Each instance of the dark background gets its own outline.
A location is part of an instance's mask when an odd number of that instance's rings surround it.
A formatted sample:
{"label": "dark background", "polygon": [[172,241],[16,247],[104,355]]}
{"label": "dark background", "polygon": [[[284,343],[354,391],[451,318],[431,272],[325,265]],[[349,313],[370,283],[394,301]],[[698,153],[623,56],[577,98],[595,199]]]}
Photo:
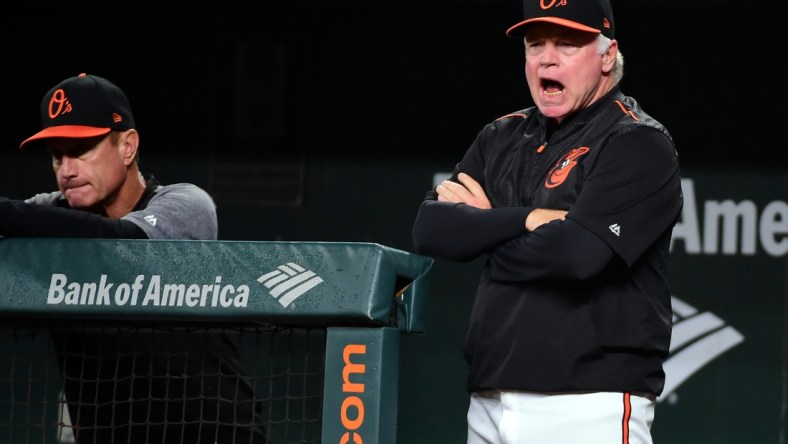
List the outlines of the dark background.
{"label": "dark background", "polygon": [[[410,227],[434,172],[450,171],[483,125],[501,115],[531,105],[524,79],[521,41],[505,37],[504,31],[521,17],[521,2],[497,0],[367,0],[208,2],[203,6],[182,2],[48,1],[8,5],[0,18],[0,55],[3,65],[0,146],[0,195],[18,198],[56,189],[45,153],[17,150],[20,142],[38,130],[40,97],[60,80],[84,72],[107,77],[128,94],[141,136],[142,169],[167,183],[189,181],[206,188],[218,202],[221,239],[374,242],[411,252]],[[779,172],[788,167],[788,155],[782,139],[787,94],[785,45],[780,34],[786,18],[784,2],[614,0],[617,39],[626,60],[622,88],[672,132],[685,170],[721,168]],[[465,432],[464,364],[460,350],[480,263],[456,264],[436,261],[425,336],[403,337],[399,443],[464,442]]]}
{"label": "dark background", "polygon": [[[63,78],[83,72],[106,76],[129,94],[144,141],[144,154],[175,153],[181,156],[216,155],[220,152],[270,154],[271,148],[260,136],[276,139],[290,149],[303,150],[309,158],[346,156],[353,159],[458,158],[482,124],[502,114],[531,104],[523,77],[520,41],[505,37],[504,30],[519,19],[521,3],[515,0],[353,0],[286,0],[249,2],[225,1],[198,6],[182,2],[130,3],[40,0],[14,6],[0,17],[4,81],[2,142],[10,148],[37,129],[38,102],[45,91]],[[784,43],[771,35],[784,25],[785,2],[769,0],[747,4],[730,0],[711,1],[615,1],[617,36],[626,59],[626,74],[621,86],[673,132],[685,164],[770,165],[786,160],[785,150],[775,149],[774,131],[781,123],[786,97]]]}
{"label": "dark background", "polygon": [[[220,206],[220,235],[226,239],[330,240],[374,241],[409,249],[409,226],[434,171],[450,171],[484,123],[531,104],[524,78],[521,43],[503,32],[520,18],[521,2],[514,0],[330,0],[222,1],[200,6],[183,2],[121,2],[39,0],[13,6],[0,17],[0,52],[3,62],[0,155],[6,174],[0,180],[0,196],[21,197],[55,187],[49,171],[39,167],[43,153],[15,151],[20,141],[38,130],[40,97],[61,79],[85,72],[107,77],[128,93],[141,135],[142,171],[156,174],[162,182],[191,181],[207,188]],[[788,152],[779,143],[787,99],[785,44],[771,36],[783,26],[786,6],[775,0],[744,4],[730,0],[710,1],[615,1],[617,39],[626,59],[622,88],[672,132],[685,168],[725,166],[775,169],[788,165]]]}

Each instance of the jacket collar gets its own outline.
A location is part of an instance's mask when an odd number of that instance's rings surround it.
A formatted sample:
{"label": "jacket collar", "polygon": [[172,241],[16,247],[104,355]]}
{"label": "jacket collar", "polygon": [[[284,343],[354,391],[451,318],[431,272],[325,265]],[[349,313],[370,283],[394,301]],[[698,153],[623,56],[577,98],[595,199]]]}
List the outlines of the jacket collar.
{"label": "jacket collar", "polygon": [[[584,124],[597,115],[602,108],[617,99],[621,99],[622,95],[619,85],[615,85],[610,91],[588,106],[566,117],[557,127],[553,128],[551,132],[564,128],[570,125]],[[536,108],[538,121],[541,127],[548,128],[549,119],[541,113],[537,106]]]}

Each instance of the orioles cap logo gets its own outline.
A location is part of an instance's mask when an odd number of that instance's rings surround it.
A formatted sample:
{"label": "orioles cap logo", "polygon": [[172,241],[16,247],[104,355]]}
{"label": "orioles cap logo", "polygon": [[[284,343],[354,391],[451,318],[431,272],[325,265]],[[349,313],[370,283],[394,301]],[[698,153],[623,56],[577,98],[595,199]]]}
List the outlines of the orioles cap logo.
{"label": "orioles cap logo", "polygon": [[589,152],[589,147],[580,147],[574,149],[562,157],[550,171],[548,174],[544,184],[546,188],[551,189],[559,186],[564,183],[572,169],[577,165],[577,159]]}
{"label": "orioles cap logo", "polygon": [[[567,6],[567,0],[550,0],[546,5],[545,0],[540,0],[540,8],[544,10],[550,9],[554,6]],[[557,5],[555,4],[558,3]]]}
{"label": "orioles cap logo", "polygon": [[53,119],[61,115],[72,111],[72,106],[65,94],[65,91],[62,89],[57,89],[53,94],[50,100],[48,109],[49,117]]}

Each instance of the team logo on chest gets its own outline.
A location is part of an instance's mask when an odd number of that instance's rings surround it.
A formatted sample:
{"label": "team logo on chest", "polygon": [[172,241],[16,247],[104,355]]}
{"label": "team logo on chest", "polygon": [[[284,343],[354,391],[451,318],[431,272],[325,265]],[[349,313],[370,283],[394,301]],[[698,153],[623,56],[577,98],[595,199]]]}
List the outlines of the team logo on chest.
{"label": "team logo on chest", "polygon": [[545,181],[545,187],[551,189],[559,186],[564,183],[571,171],[577,164],[578,159],[589,151],[589,147],[578,147],[563,156],[549,172]]}

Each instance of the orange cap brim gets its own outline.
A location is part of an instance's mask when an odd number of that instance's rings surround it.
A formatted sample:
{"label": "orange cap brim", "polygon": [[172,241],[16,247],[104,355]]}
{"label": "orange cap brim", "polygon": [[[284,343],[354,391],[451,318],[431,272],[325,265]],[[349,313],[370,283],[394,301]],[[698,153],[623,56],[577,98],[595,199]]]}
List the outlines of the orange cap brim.
{"label": "orange cap brim", "polygon": [[108,128],[73,125],[62,125],[47,128],[37,133],[24,141],[20,144],[20,150],[28,143],[44,139],[53,138],[86,138],[95,137],[107,134],[112,130]]}
{"label": "orange cap brim", "polygon": [[[511,27],[506,31],[506,35],[510,37],[522,35],[524,31],[523,27],[528,24],[535,22],[547,22],[578,30],[588,32],[599,34],[601,33],[601,29],[596,29],[570,20],[554,17],[539,17],[525,20]],[[517,34],[513,33],[518,30]]]}

